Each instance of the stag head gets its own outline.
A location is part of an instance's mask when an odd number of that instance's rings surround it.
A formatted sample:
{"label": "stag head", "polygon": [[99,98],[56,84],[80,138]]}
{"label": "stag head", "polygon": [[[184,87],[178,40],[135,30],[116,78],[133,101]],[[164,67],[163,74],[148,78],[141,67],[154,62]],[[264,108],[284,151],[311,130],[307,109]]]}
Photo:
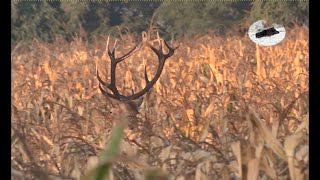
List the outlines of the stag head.
{"label": "stag head", "polygon": [[[179,46],[173,48],[168,45],[166,41],[164,41],[165,46],[170,50],[165,54],[162,49],[162,44],[159,49],[153,47],[149,42],[143,42],[156,54],[159,64],[155,76],[150,80],[147,75],[147,71],[145,66],[145,78],[146,85],[143,89],[138,92],[132,92],[132,95],[127,96],[120,94],[116,86],[116,65],[124,60],[130,56],[140,47],[140,43],[138,44],[126,54],[120,57],[116,58],[115,55],[115,49],[110,50],[108,45],[108,54],[111,60],[111,80],[110,84],[103,81],[99,75],[98,69],[97,72],[97,76],[99,83],[99,87],[103,95],[105,95],[111,102],[113,106],[111,110],[112,114],[117,117],[121,116],[130,117],[135,117],[138,113],[138,109],[143,101],[143,97],[153,86],[156,83],[160,76],[164,67],[166,60],[174,54],[174,52]],[[111,90],[110,94],[107,90]]]}

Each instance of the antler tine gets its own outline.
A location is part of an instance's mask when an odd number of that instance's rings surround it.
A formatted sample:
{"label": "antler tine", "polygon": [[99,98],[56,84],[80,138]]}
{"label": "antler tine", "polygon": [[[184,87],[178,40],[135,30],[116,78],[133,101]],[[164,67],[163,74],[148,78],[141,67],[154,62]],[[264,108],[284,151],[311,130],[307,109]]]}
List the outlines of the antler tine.
{"label": "antler tine", "polygon": [[115,65],[116,64],[121,62],[130,56],[137,50],[140,48],[140,43],[137,43],[139,44],[135,44],[137,45],[127,53],[124,55],[118,58],[115,58],[115,47],[111,52],[108,45],[108,54],[111,60],[111,63],[112,61]]}
{"label": "antler tine", "polygon": [[149,82],[150,82],[148,78],[146,65],[145,67],[145,80],[147,85]]}
{"label": "antler tine", "polygon": [[135,47],[126,54],[119,58],[117,58],[118,62],[120,62],[132,55],[134,52],[140,48],[141,43],[138,43]]}
{"label": "antler tine", "polygon": [[115,99],[119,99],[113,94],[109,93],[105,90],[102,88],[101,84],[99,84],[99,87],[100,91],[104,94],[102,95],[108,96]]}
{"label": "antler tine", "polygon": [[148,42],[146,42],[146,45],[154,51],[158,57],[158,58],[162,56],[163,56],[162,47],[161,43],[160,46],[159,50],[154,47]]}
{"label": "antler tine", "polygon": [[166,59],[174,54],[174,49],[175,51],[178,47],[179,49],[180,44],[176,47],[175,48],[171,48],[167,43],[165,40],[164,42],[166,46],[169,50],[168,54],[164,55],[165,56],[165,60]]}
{"label": "antler tine", "polygon": [[[117,98],[116,97],[114,94],[118,93],[116,91],[115,92],[113,87],[112,84],[109,84],[103,81],[100,76],[99,73],[98,68],[96,72],[96,73],[99,83],[99,88],[103,94],[109,96],[113,98]],[[103,85],[103,86],[108,88],[108,89],[112,91],[112,93],[115,93],[113,94],[109,93],[104,89],[103,89],[101,85]]]}
{"label": "antler tine", "polygon": [[110,51],[109,42],[108,42],[107,46],[108,50],[108,54],[111,60],[111,62],[114,62],[115,60],[115,47],[111,50],[113,51]]}
{"label": "antler tine", "polygon": [[163,54],[162,48],[161,44],[159,49],[157,49],[150,44],[151,43],[146,42],[147,46],[151,48],[156,54],[158,57],[159,64],[155,75],[153,79],[151,81],[148,79],[146,67],[145,68],[145,78],[146,84],[145,88],[138,92],[138,93],[130,95],[130,96],[123,97],[124,99],[129,100],[133,100],[139,98],[149,91],[157,81],[159,78],[162,72],[166,59],[170,57],[174,54],[174,52],[179,46],[175,48],[171,48],[164,40],[166,46],[168,47],[169,51],[167,54]]}
{"label": "antler tine", "polygon": [[[115,76],[116,72],[116,65],[120,62],[127,58],[131,55],[137,50],[140,44],[139,42],[136,46],[127,53],[121,57],[119,58],[115,58],[115,47],[111,52],[108,43],[108,54],[111,60],[111,68],[110,66],[111,72],[111,83],[109,84],[103,81],[99,75],[98,69],[97,72],[97,76],[99,83],[99,88],[104,95],[120,100],[123,99],[124,96],[120,94],[116,87],[116,80]],[[107,92],[101,85],[102,85],[110,90],[113,94]]]}
{"label": "antler tine", "polygon": [[108,84],[102,80],[99,74],[99,72],[97,68],[96,73],[98,80],[100,85],[101,83],[103,86],[107,86],[110,84]]}

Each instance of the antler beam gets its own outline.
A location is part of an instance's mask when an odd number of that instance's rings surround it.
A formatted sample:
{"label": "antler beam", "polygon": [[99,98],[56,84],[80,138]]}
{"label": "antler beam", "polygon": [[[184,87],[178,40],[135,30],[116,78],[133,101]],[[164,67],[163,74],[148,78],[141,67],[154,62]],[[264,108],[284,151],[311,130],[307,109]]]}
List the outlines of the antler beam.
{"label": "antler beam", "polygon": [[[108,46],[108,54],[111,60],[111,80],[110,84],[107,83],[103,81],[99,75],[98,69],[97,72],[97,76],[99,83],[99,87],[102,93],[106,96],[122,101],[128,101],[136,99],[141,97],[150,90],[157,81],[159,78],[161,74],[166,60],[174,54],[174,52],[179,46],[173,48],[168,45],[166,41],[164,41],[164,43],[169,50],[168,54],[164,54],[162,50],[162,46],[161,44],[159,49],[157,49],[150,44],[151,43],[146,42],[146,45],[151,48],[152,51],[157,55],[159,63],[156,73],[154,77],[151,81],[148,79],[146,67],[145,68],[145,76],[146,86],[142,90],[137,93],[133,93],[132,95],[126,96],[120,94],[116,87],[116,80],[115,76],[116,70],[116,65],[120,62],[132,55],[138,48],[139,44],[138,44],[131,50],[126,54],[119,58],[115,58],[115,50],[114,48],[111,52]],[[109,93],[105,90],[105,88],[109,89],[113,94]]]}

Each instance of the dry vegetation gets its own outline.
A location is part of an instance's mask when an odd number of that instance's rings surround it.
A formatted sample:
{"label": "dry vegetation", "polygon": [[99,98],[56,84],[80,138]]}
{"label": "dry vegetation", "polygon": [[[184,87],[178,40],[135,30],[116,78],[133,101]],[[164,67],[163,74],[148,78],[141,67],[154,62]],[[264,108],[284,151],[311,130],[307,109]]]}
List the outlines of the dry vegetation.
{"label": "dry vegetation", "polygon": [[[209,35],[182,42],[178,50],[166,63],[160,79],[151,91],[144,98],[136,129],[132,131],[127,130],[121,145],[121,153],[113,159],[110,179],[144,179],[176,179],[181,180],[197,179],[308,179],[309,172],[308,87],[309,60],[308,45],[308,29],[303,26],[288,30],[285,40],[276,46],[270,47],[257,46],[246,37],[220,37]],[[34,40],[30,45],[19,44],[12,50],[12,179],[80,179],[94,165],[109,140],[110,131],[117,120],[109,114],[110,104],[99,91],[96,75],[96,66],[103,73],[109,70],[110,61],[105,49],[107,40],[102,38],[91,46],[77,38],[71,44],[60,40],[51,45]],[[141,89],[144,85],[144,64],[147,64],[149,77],[153,77],[157,61],[152,51],[147,48],[142,48],[117,67],[117,86],[124,94]],[[125,54],[136,43],[130,35],[126,35],[117,41],[117,55]]]}

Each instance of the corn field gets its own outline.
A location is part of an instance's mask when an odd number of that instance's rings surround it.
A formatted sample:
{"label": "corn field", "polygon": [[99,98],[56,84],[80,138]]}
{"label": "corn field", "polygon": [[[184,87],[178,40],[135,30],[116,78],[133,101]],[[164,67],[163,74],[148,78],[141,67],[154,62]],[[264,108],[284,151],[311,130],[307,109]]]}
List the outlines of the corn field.
{"label": "corn field", "polygon": [[[144,98],[135,131],[126,130],[116,154],[108,162],[108,166],[104,167],[107,172],[107,179],[172,179],[183,180],[242,179],[288,179],[297,180],[308,179],[309,171],[309,101],[309,52],[308,27],[296,27],[288,30],[286,37],[279,45],[267,47],[256,45],[248,37],[233,36],[221,37],[213,35],[199,36],[193,39],[173,42],[180,45],[173,56],[168,59],[158,82]],[[34,40],[29,44],[20,43],[12,49],[12,110],[11,159],[12,179],[90,179],[88,174],[101,164],[101,156],[111,140],[110,136],[117,120],[110,115],[111,104],[100,92],[96,75],[97,68],[108,80],[110,63],[106,48],[108,37],[101,37],[91,44],[76,37],[71,43],[61,40],[50,44]],[[146,65],[149,78],[153,77],[158,64],[156,57],[150,49],[143,47],[117,66],[117,88],[124,94],[129,95],[132,89],[138,91],[145,86],[144,69]],[[138,42],[129,33],[118,39],[110,37],[110,47],[116,41],[116,56],[124,54]],[[159,48],[159,36],[152,32],[149,41]]]}

